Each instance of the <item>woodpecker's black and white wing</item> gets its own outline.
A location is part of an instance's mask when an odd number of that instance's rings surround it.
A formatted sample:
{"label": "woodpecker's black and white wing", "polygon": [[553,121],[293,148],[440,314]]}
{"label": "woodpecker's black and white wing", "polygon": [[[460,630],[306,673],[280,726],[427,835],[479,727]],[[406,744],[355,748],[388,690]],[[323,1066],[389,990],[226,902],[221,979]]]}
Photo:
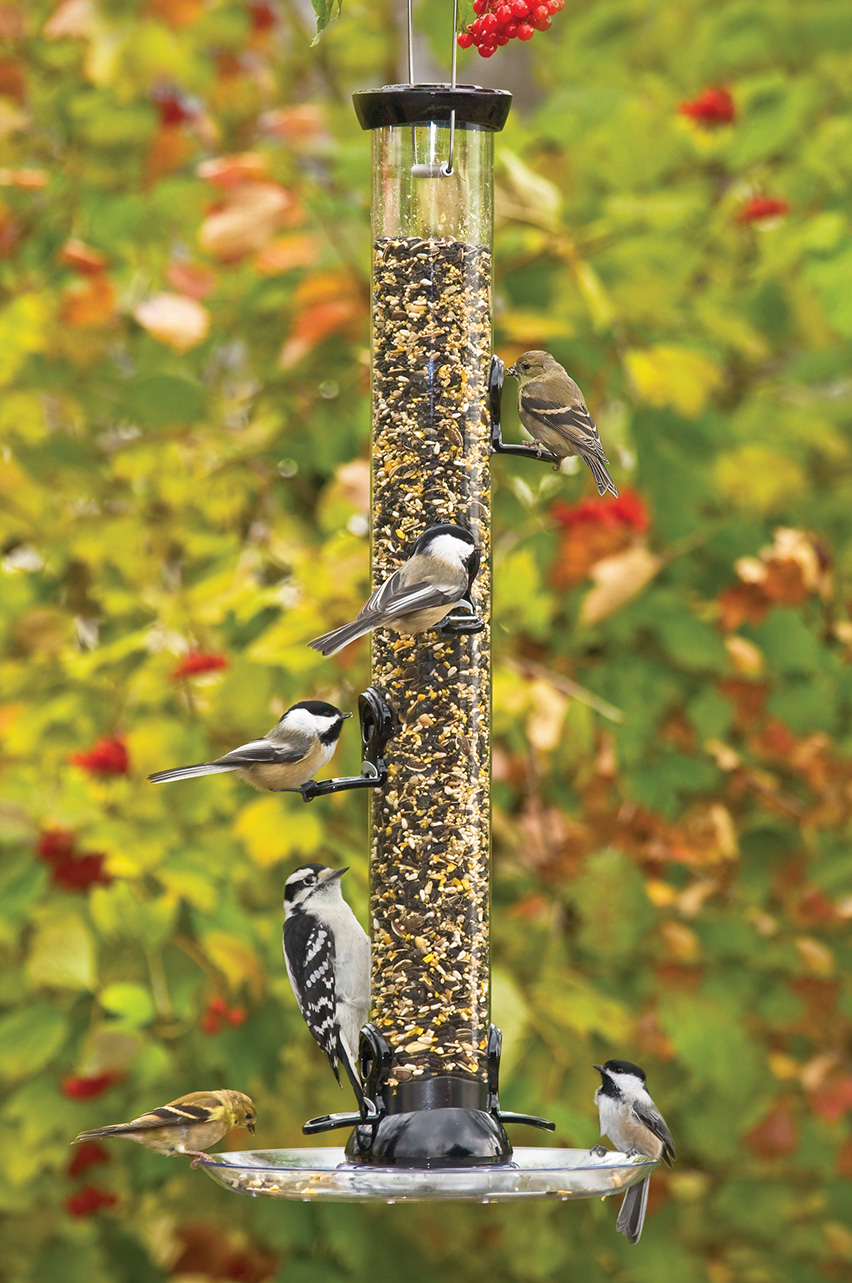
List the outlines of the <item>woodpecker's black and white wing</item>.
{"label": "woodpecker's black and white wing", "polygon": [[305,756],[310,746],[310,738],[297,732],[288,733],[287,738],[276,741],[263,737],[240,746],[212,762],[172,769],[152,774],[147,778],[152,782],[165,782],[205,775],[228,772],[256,764],[285,764],[298,762]]}
{"label": "woodpecker's black and white wing", "polygon": [[633,1101],[632,1106],[633,1113],[638,1122],[660,1140],[663,1146],[661,1156],[668,1166],[672,1165],[672,1160],[676,1157],[673,1140],[666,1124],[662,1116],[650,1099]]}
{"label": "woodpecker's black and white wing", "polygon": [[338,1082],[338,1033],[336,1016],[335,957],[333,936],[331,930],[311,914],[295,913],[285,919],[283,931],[283,945],[285,962],[290,982],[305,1021],[312,1035],[329,1060]]}

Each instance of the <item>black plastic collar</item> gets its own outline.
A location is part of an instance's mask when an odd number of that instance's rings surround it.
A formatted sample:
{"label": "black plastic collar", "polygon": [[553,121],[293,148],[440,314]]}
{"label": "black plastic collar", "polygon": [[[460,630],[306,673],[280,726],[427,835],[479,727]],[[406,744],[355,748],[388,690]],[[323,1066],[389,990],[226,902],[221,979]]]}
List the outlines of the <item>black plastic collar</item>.
{"label": "black plastic collar", "polygon": [[390,126],[449,122],[451,113],[456,112],[456,128],[484,130],[494,132],[502,130],[510,109],[512,96],[508,91],[468,85],[453,87],[439,85],[393,85],[356,92],[353,96],[355,111],[362,128],[369,130]]}

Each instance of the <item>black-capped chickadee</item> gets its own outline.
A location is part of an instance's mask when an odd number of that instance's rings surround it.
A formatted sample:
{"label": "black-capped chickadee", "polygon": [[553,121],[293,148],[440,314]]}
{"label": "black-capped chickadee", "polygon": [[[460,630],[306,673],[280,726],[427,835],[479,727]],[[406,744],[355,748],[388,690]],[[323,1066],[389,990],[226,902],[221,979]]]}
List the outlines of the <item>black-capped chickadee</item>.
{"label": "black-capped chickadee", "polygon": [[535,350],[524,353],[507,371],[519,381],[518,411],[521,422],[536,442],[558,456],[559,461],[554,470],[558,471],[564,457],[577,456],[585,460],[591,471],[600,495],[609,491],[618,498],[618,491],[605,466],[607,462],[595,422],[587,408],[581,391],[576,383],[550,354],[544,351]]}
{"label": "black-capped chickadee", "polygon": [[173,769],[152,774],[147,778],[153,782],[164,782],[218,773],[234,772],[257,788],[275,791],[299,788],[313,778],[316,772],[329,762],[334,753],[344,720],[352,715],[322,701],[303,701],[292,706],[272,729],[261,738],[249,742],[210,762]]}
{"label": "black-capped chickadee", "polygon": [[283,943],[285,961],[290,982],[308,1028],[330,1062],[339,1083],[338,1062],[341,1058],[360,1103],[363,1097],[358,1070],[360,1030],[368,1021],[371,989],[369,938],[341,894],[340,880],[347,869],[332,869],[317,863],[303,866],[290,875],[285,884]]}
{"label": "black-capped chickadee", "polygon": [[[672,1138],[665,1122],[646,1088],[646,1076],[643,1070],[632,1062],[611,1059],[593,1067],[601,1074],[602,1082],[594,1097],[599,1110],[601,1134],[606,1134],[619,1151],[628,1154],[639,1154],[662,1160],[670,1167],[675,1154]],[[638,1243],[642,1232],[647,1205],[649,1176],[627,1190],[618,1215],[616,1227],[634,1245]]]}
{"label": "black-capped chickadee", "polygon": [[479,568],[480,554],[470,533],[462,527],[446,523],[432,526],[419,537],[408,560],[375,591],[353,621],[311,641],[309,645],[325,656],[333,655],[356,639],[377,628],[388,628],[399,633],[409,635],[429,630],[445,618],[449,611],[469,593]]}

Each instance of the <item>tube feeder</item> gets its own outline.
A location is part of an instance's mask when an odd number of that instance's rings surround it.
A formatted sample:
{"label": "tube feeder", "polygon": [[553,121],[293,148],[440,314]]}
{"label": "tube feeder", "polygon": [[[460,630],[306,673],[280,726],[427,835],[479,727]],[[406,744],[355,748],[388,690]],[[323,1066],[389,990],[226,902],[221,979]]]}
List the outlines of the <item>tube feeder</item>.
{"label": "tube feeder", "polygon": [[360,1044],[365,1103],[358,1112],[327,1115],[304,1124],[306,1134],[351,1127],[346,1147],[222,1153],[202,1164],[213,1178],[236,1192],[294,1199],[373,1200],[584,1198],[617,1193],[647,1176],[657,1161],[600,1149],[512,1148],[504,1124],[522,1123],[553,1130],[545,1119],[502,1111],[498,1097],[501,1033],[491,1024],[489,955],[491,803],[491,455],[500,449],[499,408],[502,366],[492,354],[493,141],[506,119],[512,98],[506,91],[454,85],[394,85],[355,94],[355,111],[372,138],[372,587],[377,587],[404,561],[417,537],[434,524],[452,522],[470,530],[482,556],[470,603],[457,607],[436,631],[409,637],[379,629],[372,638],[372,690],[381,693],[397,720],[384,751],[384,787],[371,789],[370,902],[372,949],[372,1010]]}

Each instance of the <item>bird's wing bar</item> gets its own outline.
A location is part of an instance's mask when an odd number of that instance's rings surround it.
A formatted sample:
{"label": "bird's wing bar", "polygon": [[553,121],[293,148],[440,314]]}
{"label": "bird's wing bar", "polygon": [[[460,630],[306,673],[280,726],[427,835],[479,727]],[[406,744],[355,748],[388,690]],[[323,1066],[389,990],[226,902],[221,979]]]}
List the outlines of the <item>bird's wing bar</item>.
{"label": "bird's wing bar", "polygon": [[459,588],[455,585],[426,583],[404,584],[399,573],[395,572],[371,597],[359,613],[358,619],[376,616],[391,619],[424,609],[453,605],[459,599]]}
{"label": "bird's wing bar", "polygon": [[194,1105],[166,1105],[151,1111],[131,1121],[123,1126],[122,1130],[131,1131],[150,1130],[163,1127],[185,1125],[209,1120],[211,1111],[209,1107]]}
{"label": "bird's wing bar", "polygon": [[634,1101],[632,1107],[633,1112],[638,1121],[655,1135],[661,1142],[663,1146],[662,1158],[670,1166],[675,1154],[673,1140],[665,1122],[658,1110],[642,1101]]}
{"label": "bird's wing bar", "polygon": [[215,760],[216,764],[230,766],[249,765],[255,763],[292,763],[300,760],[305,756],[306,746],[299,746],[293,741],[276,744],[265,738],[261,738],[240,746]]}
{"label": "bird's wing bar", "polygon": [[330,930],[305,914],[296,914],[285,921],[283,935],[284,956],[289,978],[303,1016],[312,1035],[328,1058],[339,1082],[337,1064],[337,1039],[335,1031],[335,1015],[336,999],[334,973],[334,945]]}
{"label": "bird's wing bar", "polygon": [[578,433],[592,445],[599,442],[599,434],[594,420],[585,405],[575,406],[554,405],[549,401],[540,399],[527,393],[523,398],[523,410],[543,426],[559,429],[576,437]]}

